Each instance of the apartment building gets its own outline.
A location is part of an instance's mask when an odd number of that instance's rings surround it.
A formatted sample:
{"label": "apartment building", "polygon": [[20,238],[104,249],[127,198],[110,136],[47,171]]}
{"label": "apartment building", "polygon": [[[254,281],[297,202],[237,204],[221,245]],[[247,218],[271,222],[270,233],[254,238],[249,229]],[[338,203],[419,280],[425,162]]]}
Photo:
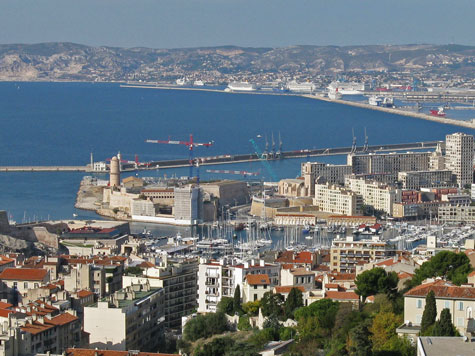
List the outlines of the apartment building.
{"label": "apartment building", "polygon": [[160,288],[151,288],[149,284],[133,285],[117,291],[109,297],[101,299],[95,304],[84,307],[84,331],[90,333],[90,347],[114,350],[138,350],[149,351],[156,350],[159,336],[162,331],[164,318],[163,313],[163,302],[164,290]]}
{"label": "apartment building", "polygon": [[96,267],[92,264],[77,264],[71,266],[70,274],[64,276],[64,289],[69,292],[75,292],[81,290],[88,290],[92,291],[100,297],[105,296],[106,290],[106,274],[104,269]]}
{"label": "apartment building", "polygon": [[380,182],[374,181],[369,181],[352,178],[347,178],[345,183],[350,190],[361,196],[363,204],[371,206],[375,209],[384,211],[389,214],[393,214],[393,204],[401,201],[401,190],[392,187]]}
{"label": "apartment building", "polygon": [[337,239],[333,240],[330,255],[330,270],[345,273],[355,273],[357,264],[362,264],[381,259],[385,259],[394,256],[396,253],[395,248],[384,241],[363,240],[354,240],[353,236],[347,236],[347,239]]}
{"label": "apartment building", "polygon": [[173,210],[174,216],[176,221],[180,221],[185,224],[191,225],[195,225],[199,221],[200,217],[199,208],[199,203],[200,189],[191,185],[175,188],[174,195],[174,203]]}
{"label": "apartment building", "polygon": [[398,181],[400,181],[403,189],[413,189],[418,190],[422,188],[432,188],[453,187],[455,183],[454,177],[451,170],[429,170],[427,171],[423,171],[401,172],[398,173]]}
{"label": "apartment building", "polygon": [[5,268],[0,274],[0,290],[2,299],[5,299],[14,304],[16,304],[21,301],[23,296],[27,293],[28,289],[37,288],[48,283],[50,279],[49,271],[45,269],[31,268]]}
{"label": "apartment building", "polygon": [[353,216],[361,214],[362,199],[357,194],[346,188],[328,184],[315,184],[315,195],[313,204],[323,211],[344,215]]}
{"label": "apartment building", "polygon": [[438,207],[438,218],[440,223],[464,223],[471,224],[475,223],[475,206],[468,206],[470,205],[463,206],[459,206],[446,205]]}
{"label": "apartment building", "polygon": [[355,154],[349,154],[347,157],[347,164],[351,166],[353,174],[366,174],[389,173],[395,173],[403,171],[412,171],[429,170],[429,162],[430,152],[413,152],[399,153],[391,152],[393,153],[376,154],[372,153],[366,154],[359,153]]}
{"label": "apartment building", "polygon": [[280,265],[265,263],[263,259],[258,261],[254,260],[237,264],[233,259],[222,259],[218,261],[202,259],[199,264],[198,277],[198,312],[217,312],[217,305],[221,300],[222,297],[233,297],[235,289],[238,285],[242,292],[245,279],[247,275],[268,275],[270,288],[279,284],[280,276]]}
{"label": "apartment building", "polygon": [[307,162],[301,164],[301,176],[304,177],[305,187],[307,196],[313,196],[315,192],[314,189],[315,189],[314,185],[317,178],[321,178],[323,182],[333,184],[343,184],[345,180],[345,176],[352,173],[352,167],[348,165],[338,165],[328,164],[317,162]]}
{"label": "apartment building", "polygon": [[445,163],[446,169],[451,170],[456,177],[456,181],[459,187],[463,187],[467,185],[471,185],[473,182],[473,168],[474,146],[474,140],[472,135],[461,133],[455,133],[446,136],[446,150]]}
{"label": "apartment building", "polygon": [[464,286],[457,286],[445,280],[435,279],[413,288],[404,294],[404,319],[407,325],[409,323],[416,327],[420,327],[425,306],[425,298],[430,291],[433,291],[435,295],[437,312],[437,320],[442,310],[448,308],[452,317],[452,322],[461,334],[465,335],[469,320],[472,320],[475,312],[475,288]]}
{"label": "apartment building", "polygon": [[163,288],[164,292],[164,302],[163,306],[165,319],[164,326],[168,328],[177,329],[181,328],[181,318],[192,313],[197,306],[197,280],[198,260],[187,261],[180,263],[169,263],[165,258],[159,266],[146,269],[142,276],[124,275],[122,281],[124,288],[137,284],[148,284],[153,288]]}

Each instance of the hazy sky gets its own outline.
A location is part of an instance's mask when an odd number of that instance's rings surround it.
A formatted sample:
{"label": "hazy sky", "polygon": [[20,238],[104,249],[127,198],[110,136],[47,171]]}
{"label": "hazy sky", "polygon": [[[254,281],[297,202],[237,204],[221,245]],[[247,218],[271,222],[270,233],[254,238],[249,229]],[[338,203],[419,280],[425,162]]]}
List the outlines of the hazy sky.
{"label": "hazy sky", "polygon": [[475,45],[475,0],[159,0],[0,0],[0,43],[30,43],[64,41],[95,45],[121,46],[128,47],[143,46],[157,48],[168,48],[223,45],[260,46],[276,47],[298,44],[333,45],[363,44],[454,43]]}

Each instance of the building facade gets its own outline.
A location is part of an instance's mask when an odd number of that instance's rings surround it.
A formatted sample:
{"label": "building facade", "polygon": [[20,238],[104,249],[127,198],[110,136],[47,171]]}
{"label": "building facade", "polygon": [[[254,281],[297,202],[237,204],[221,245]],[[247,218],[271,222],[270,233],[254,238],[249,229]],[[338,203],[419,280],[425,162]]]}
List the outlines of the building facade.
{"label": "building facade", "polygon": [[359,215],[361,214],[362,199],[356,194],[348,189],[333,185],[328,184],[315,184],[315,192],[314,205],[318,207],[322,211],[350,216]]}
{"label": "building facade", "polygon": [[397,153],[378,154],[349,154],[347,157],[347,164],[352,166],[352,172],[356,174],[367,174],[390,173],[397,173],[403,171],[412,171],[429,170],[429,158],[431,153],[427,152],[417,152]]}
{"label": "building facade", "polygon": [[459,187],[463,187],[467,185],[471,185],[473,182],[473,168],[474,146],[474,141],[473,136],[462,133],[455,133],[446,136],[446,152],[445,161],[446,169],[451,170],[456,177],[456,180]]}

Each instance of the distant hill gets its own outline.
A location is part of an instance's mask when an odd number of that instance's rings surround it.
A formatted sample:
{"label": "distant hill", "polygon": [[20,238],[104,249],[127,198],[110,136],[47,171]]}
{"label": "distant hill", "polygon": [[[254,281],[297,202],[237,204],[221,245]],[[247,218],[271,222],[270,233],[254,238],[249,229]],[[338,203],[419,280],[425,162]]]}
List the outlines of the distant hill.
{"label": "distant hill", "polygon": [[280,77],[312,78],[318,75],[348,72],[383,71],[430,71],[474,76],[475,68],[475,46],[449,45],[400,45],[336,46],[294,46],[282,48],[249,48],[230,46],[203,48],[163,49],[100,47],[94,47],[70,43],[42,43],[40,44],[14,44],[0,45],[0,80],[8,81],[19,80],[47,80],[112,81],[141,80],[150,81],[173,80],[182,76],[216,82],[222,82],[234,79],[270,80]]}

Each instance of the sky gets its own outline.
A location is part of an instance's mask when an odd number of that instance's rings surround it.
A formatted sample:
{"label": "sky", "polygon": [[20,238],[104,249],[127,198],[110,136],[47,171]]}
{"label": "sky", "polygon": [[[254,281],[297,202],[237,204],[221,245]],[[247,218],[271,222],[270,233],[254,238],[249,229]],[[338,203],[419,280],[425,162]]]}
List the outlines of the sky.
{"label": "sky", "polygon": [[98,46],[169,48],[232,45],[256,47],[282,47],[292,45],[344,45],[428,43],[435,44],[453,43],[475,45],[475,0],[0,0],[0,43],[33,43],[62,41]]}

